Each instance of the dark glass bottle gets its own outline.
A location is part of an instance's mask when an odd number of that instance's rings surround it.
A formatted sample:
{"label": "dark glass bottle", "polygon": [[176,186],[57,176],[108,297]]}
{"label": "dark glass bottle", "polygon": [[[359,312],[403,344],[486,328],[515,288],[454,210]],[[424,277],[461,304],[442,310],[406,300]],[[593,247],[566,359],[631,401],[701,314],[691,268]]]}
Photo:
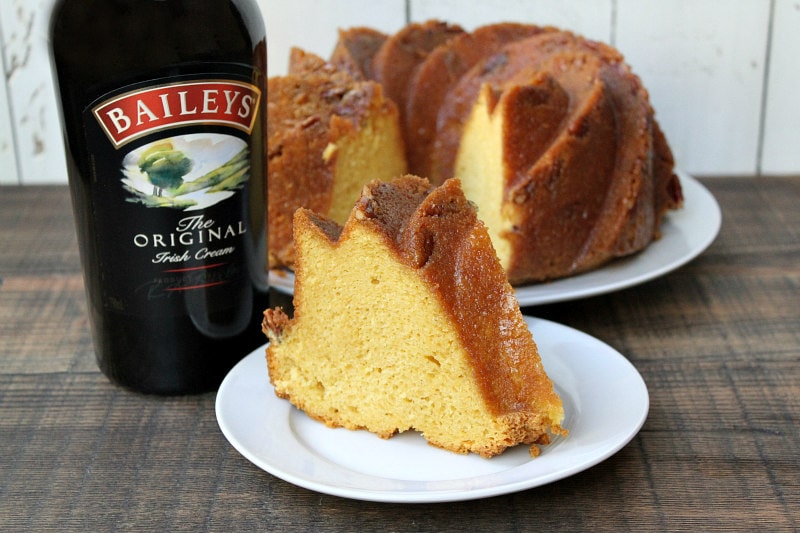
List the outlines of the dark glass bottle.
{"label": "dark glass bottle", "polygon": [[266,262],[266,41],[263,19],[253,0],[58,0],[53,9],[50,31],[51,56],[60,102],[69,180],[86,287],[89,315],[99,367],[113,381],[137,391],[160,394],[198,393],[215,389],[235,362],[265,342],[260,329],[261,313],[268,305]]}

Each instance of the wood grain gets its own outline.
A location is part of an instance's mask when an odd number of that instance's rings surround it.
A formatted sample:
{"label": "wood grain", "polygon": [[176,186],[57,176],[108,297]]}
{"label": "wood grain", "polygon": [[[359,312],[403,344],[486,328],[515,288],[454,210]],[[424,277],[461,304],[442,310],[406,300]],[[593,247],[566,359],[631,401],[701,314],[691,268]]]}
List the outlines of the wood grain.
{"label": "wood grain", "polygon": [[640,286],[602,296],[524,309],[525,313],[561,322],[596,336],[626,355],[642,374],[650,392],[651,409],[643,429],[628,446],[603,463],[570,478],[516,494],[463,503],[407,505],[368,503],[326,496],[293,486],[254,467],[227,443],[218,428],[214,412],[215,394],[172,398],[147,397],[112,386],[96,369],[88,331],[79,262],[66,187],[0,187],[0,531],[521,531],[540,530],[599,531],[700,531],[737,530],[798,531],[800,512],[800,312],[797,301],[800,278],[800,177],[788,178],[719,178],[703,180],[723,207],[723,225],[719,237],[704,254],[678,271]]}

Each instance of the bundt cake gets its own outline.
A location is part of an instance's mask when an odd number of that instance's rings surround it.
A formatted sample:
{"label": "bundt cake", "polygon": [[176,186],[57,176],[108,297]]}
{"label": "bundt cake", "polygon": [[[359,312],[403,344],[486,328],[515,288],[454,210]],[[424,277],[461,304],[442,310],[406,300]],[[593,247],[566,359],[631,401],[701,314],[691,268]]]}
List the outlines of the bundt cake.
{"label": "bundt cake", "polygon": [[382,87],[375,82],[355,80],[349,73],[335,67],[317,56],[298,49],[292,49],[288,75],[270,78],[268,82],[268,118],[267,122],[268,172],[269,265],[273,268],[293,265],[292,218],[297,207],[305,207],[325,215],[340,223],[345,221],[364,184],[377,176],[387,179],[405,174],[406,164],[397,108],[392,101],[384,97]]}
{"label": "bundt cake", "polygon": [[[619,257],[638,252],[658,237],[663,214],[682,205],[682,194],[669,145],[656,120],[646,90],[616,49],[557,28],[508,23],[490,24],[470,32],[438,21],[410,24],[392,36],[362,27],[342,31],[331,59],[331,67],[347,73],[350,79],[372,80],[397,107],[408,172],[428,178],[436,185],[456,176],[487,226],[510,282],[514,285],[560,278],[593,269]],[[280,224],[288,236],[289,212],[283,212]],[[375,177],[397,175],[394,171],[375,173]],[[307,172],[304,186],[316,179]]]}
{"label": "bundt cake", "polygon": [[269,309],[264,312],[263,330],[270,341],[266,354],[270,379],[278,396],[285,398],[312,417],[330,426],[369,430],[384,438],[409,430],[418,430],[431,444],[460,453],[475,453],[488,458],[518,444],[531,444],[534,456],[553,434],[567,434],[561,426],[564,415],[562,403],[544,370],[534,341],[524,321],[512,289],[495,254],[488,233],[454,178],[437,187],[418,177],[405,176],[389,182],[375,181],[366,186],[344,227],[307,209],[298,210],[293,221],[296,246],[294,316],[291,320],[279,309]]}

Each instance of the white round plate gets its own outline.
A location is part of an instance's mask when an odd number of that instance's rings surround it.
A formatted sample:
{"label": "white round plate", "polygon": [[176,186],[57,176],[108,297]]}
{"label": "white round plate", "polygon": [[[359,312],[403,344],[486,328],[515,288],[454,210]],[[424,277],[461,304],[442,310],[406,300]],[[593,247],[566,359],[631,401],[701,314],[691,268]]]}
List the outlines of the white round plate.
{"label": "white round plate", "polygon": [[457,501],[488,497],[529,489],[564,478],[596,465],[621,449],[638,433],[648,414],[649,398],[645,383],[631,363],[613,348],[580,331],[547,320],[525,317],[536,341],[545,367],[564,403],[565,415],[563,426],[570,431],[567,437],[555,437],[550,445],[542,446],[539,457],[531,459],[527,446],[519,446],[489,460],[473,454],[461,455],[431,446],[417,432],[405,432],[386,441],[369,432],[330,428],[311,419],[287,401],[278,398],[268,380],[264,348],[254,351],[233,368],[220,386],[216,400],[217,420],[222,432],[235,449],[258,467],[290,483],[322,493],[360,500],[407,503]]}
{"label": "white round plate", "polygon": [[[668,213],[662,225],[662,236],[639,253],[629,257],[616,260],[601,268],[582,274],[550,282],[515,287],[515,292],[521,307],[565,301],[608,293],[646,282],[675,270],[692,260],[705,250],[715,240],[721,225],[721,212],[718,204],[711,193],[696,179],[685,173],[676,171],[681,182],[684,196],[684,208]],[[288,271],[272,271],[269,277],[270,285],[287,294],[293,294],[294,274]]]}

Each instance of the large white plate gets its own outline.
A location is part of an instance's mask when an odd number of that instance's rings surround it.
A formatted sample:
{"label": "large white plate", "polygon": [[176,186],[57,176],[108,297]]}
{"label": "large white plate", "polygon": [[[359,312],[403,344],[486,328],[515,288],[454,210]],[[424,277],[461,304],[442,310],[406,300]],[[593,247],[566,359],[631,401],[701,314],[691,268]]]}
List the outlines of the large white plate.
{"label": "large white plate", "polygon": [[561,479],[594,466],[617,452],[635,436],[645,421],[649,408],[649,395],[644,381],[629,361],[611,347],[584,333],[550,321],[525,317],[539,348],[545,367],[564,403],[567,437],[555,437],[550,445],[543,447],[540,457],[531,458],[527,446],[519,446],[489,460],[475,455],[460,455],[431,446],[417,432],[405,432],[386,441],[369,432],[330,428],[309,418],[286,401],[278,398],[269,382],[263,347],[253,352],[233,368],[221,385],[216,400],[217,419],[222,432],[235,449],[258,467],[293,484],[319,492],[354,499],[389,502],[436,502],[475,499],[525,490]]}
{"label": "large white plate", "polygon": [[[612,292],[646,282],[679,268],[699,255],[715,240],[721,225],[721,214],[719,206],[711,193],[696,179],[685,173],[677,172],[683,188],[684,198],[684,207],[667,215],[662,226],[662,236],[638,254],[615,261],[594,271],[550,282],[516,287],[515,292],[521,306],[537,305],[565,301]],[[291,272],[270,272],[270,284],[279,290],[288,294],[293,294],[294,276]]]}

